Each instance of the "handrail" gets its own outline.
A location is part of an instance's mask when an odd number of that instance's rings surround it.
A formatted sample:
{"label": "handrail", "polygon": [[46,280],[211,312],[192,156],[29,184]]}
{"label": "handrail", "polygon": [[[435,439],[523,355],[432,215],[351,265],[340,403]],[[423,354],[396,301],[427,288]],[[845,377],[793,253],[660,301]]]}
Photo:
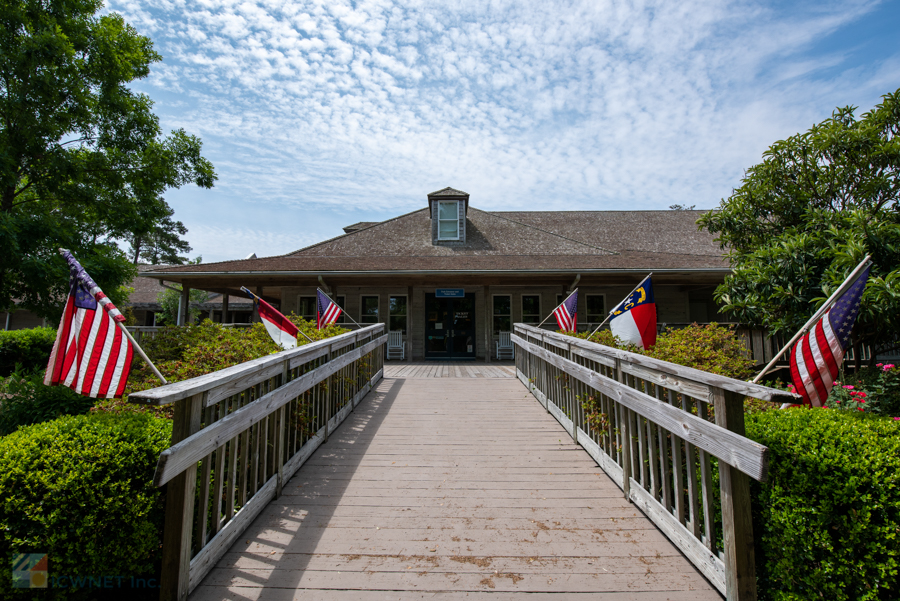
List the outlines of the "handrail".
{"label": "handrail", "polygon": [[[783,391],[709,373],[521,324],[515,324],[512,340],[519,348],[516,357],[517,377],[626,494],[729,600],[751,601],[757,598],[748,476],[763,482],[768,472],[768,449],[744,436],[743,398],[747,396],[774,402],[794,402],[798,396]],[[712,466],[718,463],[720,491],[713,491]],[[716,520],[716,509],[721,509],[721,520]],[[714,413],[714,423],[709,420],[711,409]]]}
{"label": "handrail", "polygon": [[154,480],[157,486],[167,485],[160,599],[183,601],[267,504],[281,494],[282,487],[383,376],[384,348],[388,338],[381,323],[357,330],[195,378],[130,395],[128,401],[175,406],[171,447],[161,453]]}
{"label": "handrail", "polygon": [[[374,332],[383,330],[384,324],[376,324],[360,330],[350,332],[249,361],[208,374],[186,380],[147,390],[136,392],[129,395],[129,401],[160,406],[169,404],[196,394],[222,388],[236,382],[242,385],[255,383],[266,380],[270,376],[267,368],[282,364],[286,360],[291,360],[293,367],[303,362],[317,358],[355,344],[359,340],[369,336]],[[249,377],[246,382],[240,380]]]}

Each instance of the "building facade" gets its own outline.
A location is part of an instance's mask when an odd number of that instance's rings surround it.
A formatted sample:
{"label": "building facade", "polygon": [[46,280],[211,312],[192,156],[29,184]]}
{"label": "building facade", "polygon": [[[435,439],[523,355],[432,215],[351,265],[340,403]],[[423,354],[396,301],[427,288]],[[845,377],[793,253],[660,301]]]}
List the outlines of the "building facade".
{"label": "building facade", "polygon": [[141,275],[221,294],[239,295],[240,286],[246,286],[287,313],[315,319],[315,290],[320,287],[345,309],[344,324],[384,322],[389,330],[402,331],[411,359],[489,360],[500,331],[510,331],[514,322],[538,324],[545,319],[569,292],[578,287],[578,329],[595,326],[639,281],[652,271],[659,322],[671,324],[722,321],[711,293],[731,270],[720,248],[707,232],[698,230],[696,222],[703,211],[561,211],[485,212],[469,206],[469,194],[449,187],[427,195],[426,207],[379,223],[358,223],[345,228],[345,234],[281,256],[175,267],[145,272]]}

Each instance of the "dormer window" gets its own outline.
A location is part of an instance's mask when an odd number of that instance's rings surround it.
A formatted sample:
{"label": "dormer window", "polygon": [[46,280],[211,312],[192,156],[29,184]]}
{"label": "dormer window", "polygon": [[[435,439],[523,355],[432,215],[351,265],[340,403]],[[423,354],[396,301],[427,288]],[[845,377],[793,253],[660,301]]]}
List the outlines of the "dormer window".
{"label": "dormer window", "polygon": [[438,201],[438,240],[459,240],[459,202],[455,200],[451,201]]}
{"label": "dormer window", "polygon": [[428,195],[429,211],[431,218],[431,232],[432,244],[442,246],[461,247],[466,245],[466,218],[469,195],[464,192],[448,187]]}

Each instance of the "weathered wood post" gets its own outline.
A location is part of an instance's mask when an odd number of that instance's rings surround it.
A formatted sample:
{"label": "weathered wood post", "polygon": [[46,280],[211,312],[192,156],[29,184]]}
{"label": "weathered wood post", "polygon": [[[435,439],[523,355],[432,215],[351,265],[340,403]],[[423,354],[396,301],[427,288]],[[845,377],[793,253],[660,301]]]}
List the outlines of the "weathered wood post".
{"label": "weathered wood post", "polygon": [[[185,471],[168,482],[166,495],[164,536],[163,540],[160,601],[184,601],[188,594],[195,493],[197,464],[188,467]],[[176,402],[171,443],[174,445],[200,430],[202,409],[206,392]]]}
{"label": "weathered wood post", "polygon": [[[749,476],[720,460],[719,464],[720,486],[725,560],[726,596],[727,601],[755,601],[757,597]],[[741,436],[745,435],[743,404],[743,395],[714,387],[712,392],[716,424]]]}
{"label": "weathered wood post", "polygon": [[[623,492],[626,499],[630,500],[631,449],[630,438],[630,425],[631,421],[628,408],[616,402],[619,414],[619,421],[622,456],[623,480]],[[621,365],[621,359],[615,358],[615,377],[617,381],[624,384],[624,375]]]}

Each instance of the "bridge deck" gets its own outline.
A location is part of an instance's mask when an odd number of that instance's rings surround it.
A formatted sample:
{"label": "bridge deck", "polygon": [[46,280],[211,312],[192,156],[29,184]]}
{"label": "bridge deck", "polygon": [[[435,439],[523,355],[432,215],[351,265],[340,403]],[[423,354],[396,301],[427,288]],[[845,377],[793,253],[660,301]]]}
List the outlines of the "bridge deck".
{"label": "bridge deck", "polygon": [[623,499],[622,493],[515,379],[482,377],[463,378],[385,378],[287,485],[282,496],[271,503],[191,596],[192,601],[235,599],[283,601],[297,599],[503,599],[705,600],[720,600],[720,595],[639,511]]}

